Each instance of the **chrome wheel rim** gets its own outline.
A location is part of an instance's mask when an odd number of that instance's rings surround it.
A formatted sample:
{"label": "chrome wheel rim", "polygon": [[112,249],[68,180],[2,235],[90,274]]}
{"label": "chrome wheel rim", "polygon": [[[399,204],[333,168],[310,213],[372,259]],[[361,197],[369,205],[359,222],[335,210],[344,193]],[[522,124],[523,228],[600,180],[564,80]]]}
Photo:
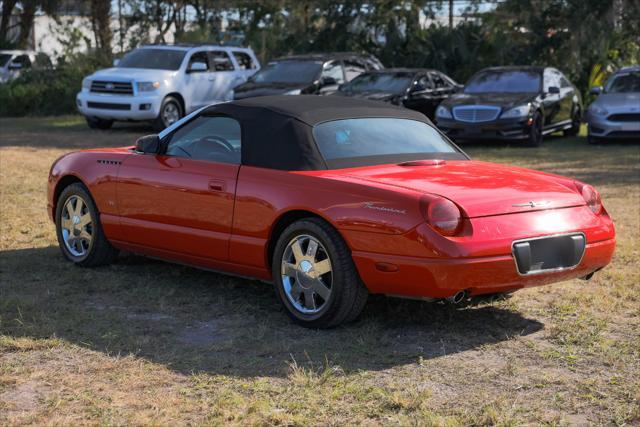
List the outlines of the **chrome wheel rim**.
{"label": "chrome wheel rim", "polygon": [[61,225],[62,237],[66,248],[74,257],[82,257],[86,255],[91,248],[93,240],[93,222],[89,208],[84,199],[77,195],[73,195],[67,199],[63,207],[61,217]]}
{"label": "chrome wheel rim", "polygon": [[281,269],[281,274],[285,295],[294,308],[304,314],[315,314],[321,311],[329,301],[332,290],[332,264],[328,253],[323,244],[315,237],[308,235],[300,235],[293,238],[288,244],[282,256]]}
{"label": "chrome wheel rim", "polygon": [[163,120],[166,126],[169,126],[176,122],[180,117],[179,111],[177,106],[172,102],[166,104],[163,110]]}

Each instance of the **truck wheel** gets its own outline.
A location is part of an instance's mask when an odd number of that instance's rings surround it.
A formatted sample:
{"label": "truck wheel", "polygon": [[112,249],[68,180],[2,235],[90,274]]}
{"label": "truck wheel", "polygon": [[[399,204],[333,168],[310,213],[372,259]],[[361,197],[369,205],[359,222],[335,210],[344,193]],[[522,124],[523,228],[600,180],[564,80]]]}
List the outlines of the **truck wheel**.
{"label": "truck wheel", "polygon": [[86,121],[88,125],[91,129],[96,129],[105,130],[111,128],[113,124],[113,120],[106,120],[97,118],[85,117]]}
{"label": "truck wheel", "polygon": [[338,232],[326,222],[317,218],[309,218],[300,220],[287,227],[280,236],[276,245],[272,262],[272,270],[276,293],[285,308],[287,313],[296,323],[309,328],[330,328],[353,320],[360,314],[366,303],[368,292],[359,277],[348,247]]}
{"label": "truck wheel", "polygon": [[177,98],[170,96],[168,96],[163,100],[158,117],[154,120],[154,128],[156,131],[160,131],[171,125],[183,117],[184,113],[181,105]]}

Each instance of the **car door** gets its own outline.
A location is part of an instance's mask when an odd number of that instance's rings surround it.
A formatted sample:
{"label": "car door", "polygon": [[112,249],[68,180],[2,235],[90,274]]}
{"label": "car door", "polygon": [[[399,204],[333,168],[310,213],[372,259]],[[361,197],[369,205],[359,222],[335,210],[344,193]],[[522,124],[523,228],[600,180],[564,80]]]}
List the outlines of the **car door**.
{"label": "car door", "polygon": [[241,132],[240,125],[235,119],[224,116],[203,116],[194,119],[169,136],[163,154],[132,154],[124,160],[119,170],[117,188],[117,205],[121,223],[121,239],[129,243],[158,250],[223,261],[228,260],[237,177],[240,165]]}
{"label": "car door", "polygon": [[[185,97],[188,101],[186,106],[187,110],[186,113],[190,112],[209,104],[210,90],[210,80],[212,77],[210,61],[206,51],[202,50],[192,53],[188,61],[185,78]],[[203,69],[198,68],[193,64],[205,64]]]}
{"label": "car door", "polygon": [[235,64],[237,72],[239,78],[237,79],[238,83],[233,85],[233,87],[245,82],[250,77],[259,69],[258,61],[251,55],[247,52],[234,50],[232,52],[233,59],[235,60]]}
{"label": "car door", "polygon": [[562,121],[567,121],[571,120],[573,116],[574,102],[576,100],[577,96],[575,89],[566,77],[559,70],[558,72],[560,75],[560,84],[561,106],[561,115]]}
{"label": "car door", "polygon": [[404,102],[405,107],[418,111],[431,118],[434,117],[435,110],[439,102],[439,96],[434,95],[434,85],[429,75],[425,73],[422,73],[417,75],[409,91],[408,97]]}
{"label": "car door", "polygon": [[236,69],[232,60],[227,51],[223,50],[212,50],[208,52],[210,65],[213,71],[210,80],[209,95],[208,103],[227,101],[231,100],[233,97],[232,89],[243,82],[243,76]]}
{"label": "car door", "polygon": [[543,75],[543,95],[542,103],[544,107],[545,123],[545,127],[550,127],[564,120],[563,118],[564,112],[563,113],[562,96],[560,91],[561,81],[561,75],[558,71],[551,68],[545,68]]}

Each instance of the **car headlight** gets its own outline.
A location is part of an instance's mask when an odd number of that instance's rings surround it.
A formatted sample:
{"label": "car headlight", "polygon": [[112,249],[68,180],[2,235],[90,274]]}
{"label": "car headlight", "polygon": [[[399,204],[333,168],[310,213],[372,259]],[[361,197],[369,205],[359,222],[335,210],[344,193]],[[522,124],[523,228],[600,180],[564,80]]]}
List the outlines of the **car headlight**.
{"label": "car headlight", "polygon": [[137,82],[137,88],[139,92],[147,92],[152,91],[160,87],[160,83],[159,81],[155,81],[153,82]]}
{"label": "car headlight", "polygon": [[452,115],[448,108],[447,108],[443,106],[438,106],[435,113],[436,117],[441,118],[448,118],[446,119],[452,118]]}
{"label": "car headlight", "polygon": [[293,90],[283,93],[283,95],[300,95],[301,93],[301,89],[296,89],[294,90]]}
{"label": "car headlight", "polygon": [[92,81],[88,78],[84,78],[82,81],[82,89],[90,89]]}
{"label": "car headlight", "polygon": [[502,113],[501,118],[522,118],[528,116],[530,112],[531,108],[529,104],[525,105],[519,106],[518,107],[512,108]]}
{"label": "car headlight", "polygon": [[596,115],[600,115],[603,116],[608,114],[607,110],[603,107],[595,104],[592,104],[589,108],[589,112],[592,114]]}

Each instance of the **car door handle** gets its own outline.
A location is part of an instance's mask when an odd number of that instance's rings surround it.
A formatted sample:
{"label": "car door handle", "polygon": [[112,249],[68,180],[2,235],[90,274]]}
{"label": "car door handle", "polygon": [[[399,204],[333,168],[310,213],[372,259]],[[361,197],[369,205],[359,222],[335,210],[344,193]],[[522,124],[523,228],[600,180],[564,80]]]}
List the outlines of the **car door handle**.
{"label": "car door handle", "polygon": [[225,187],[225,185],[224,181],[215,180],[211,180],[209,183],[209,189],[213,191],[224,191]]}

